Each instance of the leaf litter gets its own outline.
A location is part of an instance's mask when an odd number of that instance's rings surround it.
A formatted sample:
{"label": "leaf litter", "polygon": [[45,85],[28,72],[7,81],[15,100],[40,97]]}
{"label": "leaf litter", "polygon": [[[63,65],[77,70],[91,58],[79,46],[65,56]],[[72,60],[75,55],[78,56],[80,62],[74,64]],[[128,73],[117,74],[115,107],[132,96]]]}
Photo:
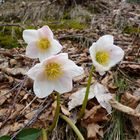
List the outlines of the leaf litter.
{"label": "leaf litter", "polygon": [[[83,35],[88,38],[95,40],[97,40],[101,35],[106,33],[115,35],[115,43],[124,49],[126,55],[124,59],[118,66],[107,73],[104,77],[100,78],[98,73],[94,73],[93,76],[92,85],[96,79],[107,88],[112,95],[114,99],[110,101],[111,106],[119,111],[124,113],[126,118],[131,121],[132,124],[129,124],[132,131],[134,131],[133,139],[139,139],[140,135],[140,123],[139,119],[140,109],[139,105],[140,101],[139,95],[140,95],[139,89],[140,87],[140,71],[139,56],[140,58],[139,49],[139,37],[136,35],[119,32],[113,27],[109,26],[109,22],[106,22],[106,28],[103,28],[103,30],[97,28],[101,22],[98,22],[97,25],[93,26],[91,30],[59,30],[55,32],[64,46],[63,51],[69,53],[69,57],[79,65],[83,67],[85,71],[85,75],[83,75],[74,79],[74,89],[69,93],[61,96],[61,110],[65,115],[69,116],[76,112],[78,114],[79,107],[70,107],[68,111],[68,102],[70,98],[77,92],[86,91],[82,87],[86,87],[89,71],[89,69],[92,64],[91,59],[89,56],[88,48],[89,46],[80,42],[81,40],[75,41],[68,37],[68,36],[73,35],[73,38],[79,35]],[[40,128],[45,127],[47,128],[49,124],[53,121],[53,113],[55,109],[55,105],[51,106],[53,97],[50,96],[46,99],[41,99],[35,98],[32,88],[32,80],[28,78],[25,81],[24,79],[26,71],[34,64],[38,62],[38,60],[32,60],[24,56],[26,50],[23,48],[19,48],[8,50],[0,48],[0,136],[8,134],[14,134],[26,126],[31,127],[36,127]],[[99,103],[96,99],[92,99],[95,95],[93,94],[88,103],[87,109],[83,118],[80,124],[85,127],[87,131],[87,137],[91,139],[98,140],[102,139],[104,136],[104,125],[111,120],[111,115],[108,115],[107,111],[99,105]],[[123,78],[129,85],[125,85],[122,83],[116,85],[114,76],[115,77],[116,72],[119,76],[119,78]],[[119,104],[115,99],[115,96],[121,93],[121,99]],[[76,106],[82,104],[74,101]],[[106,18],[110,20],[110,16]],[[103,19],[105,17],[99,17]],[[65,37],[67,36],[67,40]]]}

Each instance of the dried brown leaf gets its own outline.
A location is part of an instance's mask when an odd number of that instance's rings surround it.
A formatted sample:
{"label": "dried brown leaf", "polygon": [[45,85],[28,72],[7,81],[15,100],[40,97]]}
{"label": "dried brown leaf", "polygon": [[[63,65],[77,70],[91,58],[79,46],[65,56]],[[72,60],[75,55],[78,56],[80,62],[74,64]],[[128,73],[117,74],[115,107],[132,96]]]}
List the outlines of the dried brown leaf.
{"label": "dried brown leaf", "polygon": [[7,108],[2,108],[4,109],[0,109],[0,118],[3,120],[7,115],[9,111],[9,109]]}
{"label": "dried brown leaf", "polygon": [[31,120],[36,113],[36,109],[35,111],[32,111],[26,114],[25,117],[30,120],[30,118]]}
{"label": "dried brown leaf", "polygon": [[107,115],[106,117],[107,113],[106,115],[106,110],[104,109],[99,105],[97,106],[95,106],[89,110],[85,112],[85,113],[82,123],[84,123],[84,125],[87,124],[95,123],[104,121],[108,120]]}
{"label": "dried brown leaf", "polygon": [[2,96],[1,98],[0,96],[0,105],[2,105],[7,99],[7,97],[6,96]]}
{"label": "dried brown leaf", "polygon": [[128,92],[124,93],[121,99],[121,103],[134,109],[136,108],[139,102],[138,97],[133,95]]}
{"label": "dried brown leaf", "polygon": [[97,124],[93,123],[90,124],[88,124],[86,128],[87,130],[87,136],[88,138],[97,139],[97,135],[101,136],[102,138],[103,136],[103,130],[100,128],[102,127]]}
{"label": "dried brown leaf", "polygon": [[13,76],[20,75],[25,75],[26,71],[27,72],[26,68],[2,68],[2,71],[8,74]]}
{"label": "dried brown leaf", "polygon": [[10,119],[14,119],[24,107],[24,105],[20,104],[16,104],[14,109],[13,112],[12,112],[10,117],[8,118]]}
{"label": "dried brown leaf", "polygon": [[0,137],[4,135],[7,135],[9,133],[10,129],[10,125],[6,125],[1,129],[0,130]]}
{"label": "dried brown leaf", "polygon": [[24,124],[22,123],[15,122],[15,123],[11,125],[10,130],[10,131],[15,132],[24,126]]}

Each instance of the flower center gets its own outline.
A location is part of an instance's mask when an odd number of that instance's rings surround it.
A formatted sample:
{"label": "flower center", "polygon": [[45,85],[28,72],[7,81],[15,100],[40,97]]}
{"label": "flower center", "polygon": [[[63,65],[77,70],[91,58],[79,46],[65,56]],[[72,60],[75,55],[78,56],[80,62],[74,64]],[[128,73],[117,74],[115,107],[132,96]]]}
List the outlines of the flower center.
{"label": "flower center", "polygon": [[62,69],[60,64],[53,62],[54,63],[50,63],[46,65],[45,70],[45,75],[46,75],[48,80],[54,80],[60,77],[63,73]]}
{"label": "flower center", "polygon": [[50,42],[47,38],[43,38],[41,39],[37,42],[37,44],[38,48],[43,51],[48,49],[50,46]]}
{"label": "flower center", "polygon": [[99,64],[106,65],[108,63],[109,57],[109,53],[105,51],[98,51],[96,54],[96,60]]}

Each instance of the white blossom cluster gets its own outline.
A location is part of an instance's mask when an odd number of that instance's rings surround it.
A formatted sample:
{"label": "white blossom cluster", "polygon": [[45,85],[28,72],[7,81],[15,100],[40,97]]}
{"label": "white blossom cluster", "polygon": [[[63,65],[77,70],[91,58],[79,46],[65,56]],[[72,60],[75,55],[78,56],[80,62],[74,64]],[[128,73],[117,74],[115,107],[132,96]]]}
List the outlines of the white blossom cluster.
{"label": "white blossom cluster", "polygon": [[[40,62],[31,68],[27,73],[27,74],[30,78],[34,80],[33,90],[37,97],[42,98],[46,97],[52,93],[54,91],[61,93],[59,94],[65,93],[71,91],[73,87],[72,83],[72,79],[77,76],[82,75],[84,72],[83,68],[76,65],[73,61],[68,58],[68,54],[66,53],[60,53],[62,49],[62,45],[60,44],[58,40],[54,39],[54,37],[53,33],[49,27],[47,26],[43,26],[43,27],[37,30],[32,29],[24,30],[23,33],[23,38],[27,44],[26,51],[26,55],[31,58],[39,58]],[[124,56],[124,51],[119,47],[113,44],[114,40],[112,35],[104,35],[97,40],[97,42],[93,42],[92,46],[89,49],[90,55],[92,59],[92,61],[96,71],[101,75],[102,75],[112,67],[122,60]],[[108,102],[111,98],[111,94],[106,92],[105,88],[100,84],[98,83],[93,86],[91,86],[91,90],[89,94],[89,99],[96,97],[101,106],[107,109],[108,113],[111,113],[111,109],[108,103]],[[70,110],[76,106],[82,104],[84,97],[85,93],[85,89],[81,91],[83,92],[77,92],[70,96],[71,101],[68,104]]]}

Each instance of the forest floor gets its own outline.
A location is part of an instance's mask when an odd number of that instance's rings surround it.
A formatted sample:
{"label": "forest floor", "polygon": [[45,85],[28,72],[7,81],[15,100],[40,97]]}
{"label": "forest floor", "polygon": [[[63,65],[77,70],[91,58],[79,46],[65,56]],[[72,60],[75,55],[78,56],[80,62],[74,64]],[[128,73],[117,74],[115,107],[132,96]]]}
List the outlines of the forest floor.
{"label": "forest floor", "polygon": [[[69,29],[60,29],[54,30],[54,34],[63,46],[62,52],[66,52],[69,54],[69,58],[73,60],[76,64],[83,67],[86,74],[74,79],[74,87],[71,92],[61,95],[61,112],[69,116],[73,116],[77,114],[80,108],[80,106],[69,112],[67,108],[68,104],[69,96],[81,88],[86,87],[90,68],[92,63],[88,50],[91,44],[104,34],[110,34],[114,36],[115,44],[121,47],[125,52],[125,56],[122,62],[113,68],[102,77],[96,72],[93,75],[92,83],[97,81],[107,87],[110,93],[115,97],[119,99],[118,101],[125,106],[118,111],[114,109],[111,115],[107,115],[107,113],[104,109],[100,107],[96,99],[89,100],[85,116],[79,125],[80,130],[83,123],[86,129],[82,130],[85,136],[90,133],[91,130],[95,134],[88,135],[89,139],[98,140],[140,140],[140,116],[138,117],[134,114],[126,110],[126,107],[130,107],[134,111],[140,114],[140,40],[140,5],[136,4],[131,4],[123,5],[122,3],[118,3],[108,9],[105,5],[104,13],[100,13],[95,15],[90,24],[82,29],[74,29],[69,26]],[[47,128],[51,122],[52,124],[55,108],[55,99],[50,95],[48,98],[42,99],[37,98],[33,92],[32,87],[34,82],[26,76],[26,72],[34,65],[38,62],[37,58],[33,60],[25,56],[25,45],[20,38],[18,41],[20,48],[5,49],[0,43],[0,118],[0,136],[7,135],[16,136],[17,132],[21,131],[24,127]],[[54,131],[49,138],[58,140],[69,139],[76,139],[75,136],[68,136],[74,134],[61,119]],[[5,32],[5,28],[11,24],[2,21],[2,31]],[[26,28],[26,24],[21,24],[18,28],[22,27]],[[88,126],[94,123],[94,127],[90,128]],[[91,116],[86,115],[90,112]],[[10,23],[15,24],[19,25],[19,23]]]}

